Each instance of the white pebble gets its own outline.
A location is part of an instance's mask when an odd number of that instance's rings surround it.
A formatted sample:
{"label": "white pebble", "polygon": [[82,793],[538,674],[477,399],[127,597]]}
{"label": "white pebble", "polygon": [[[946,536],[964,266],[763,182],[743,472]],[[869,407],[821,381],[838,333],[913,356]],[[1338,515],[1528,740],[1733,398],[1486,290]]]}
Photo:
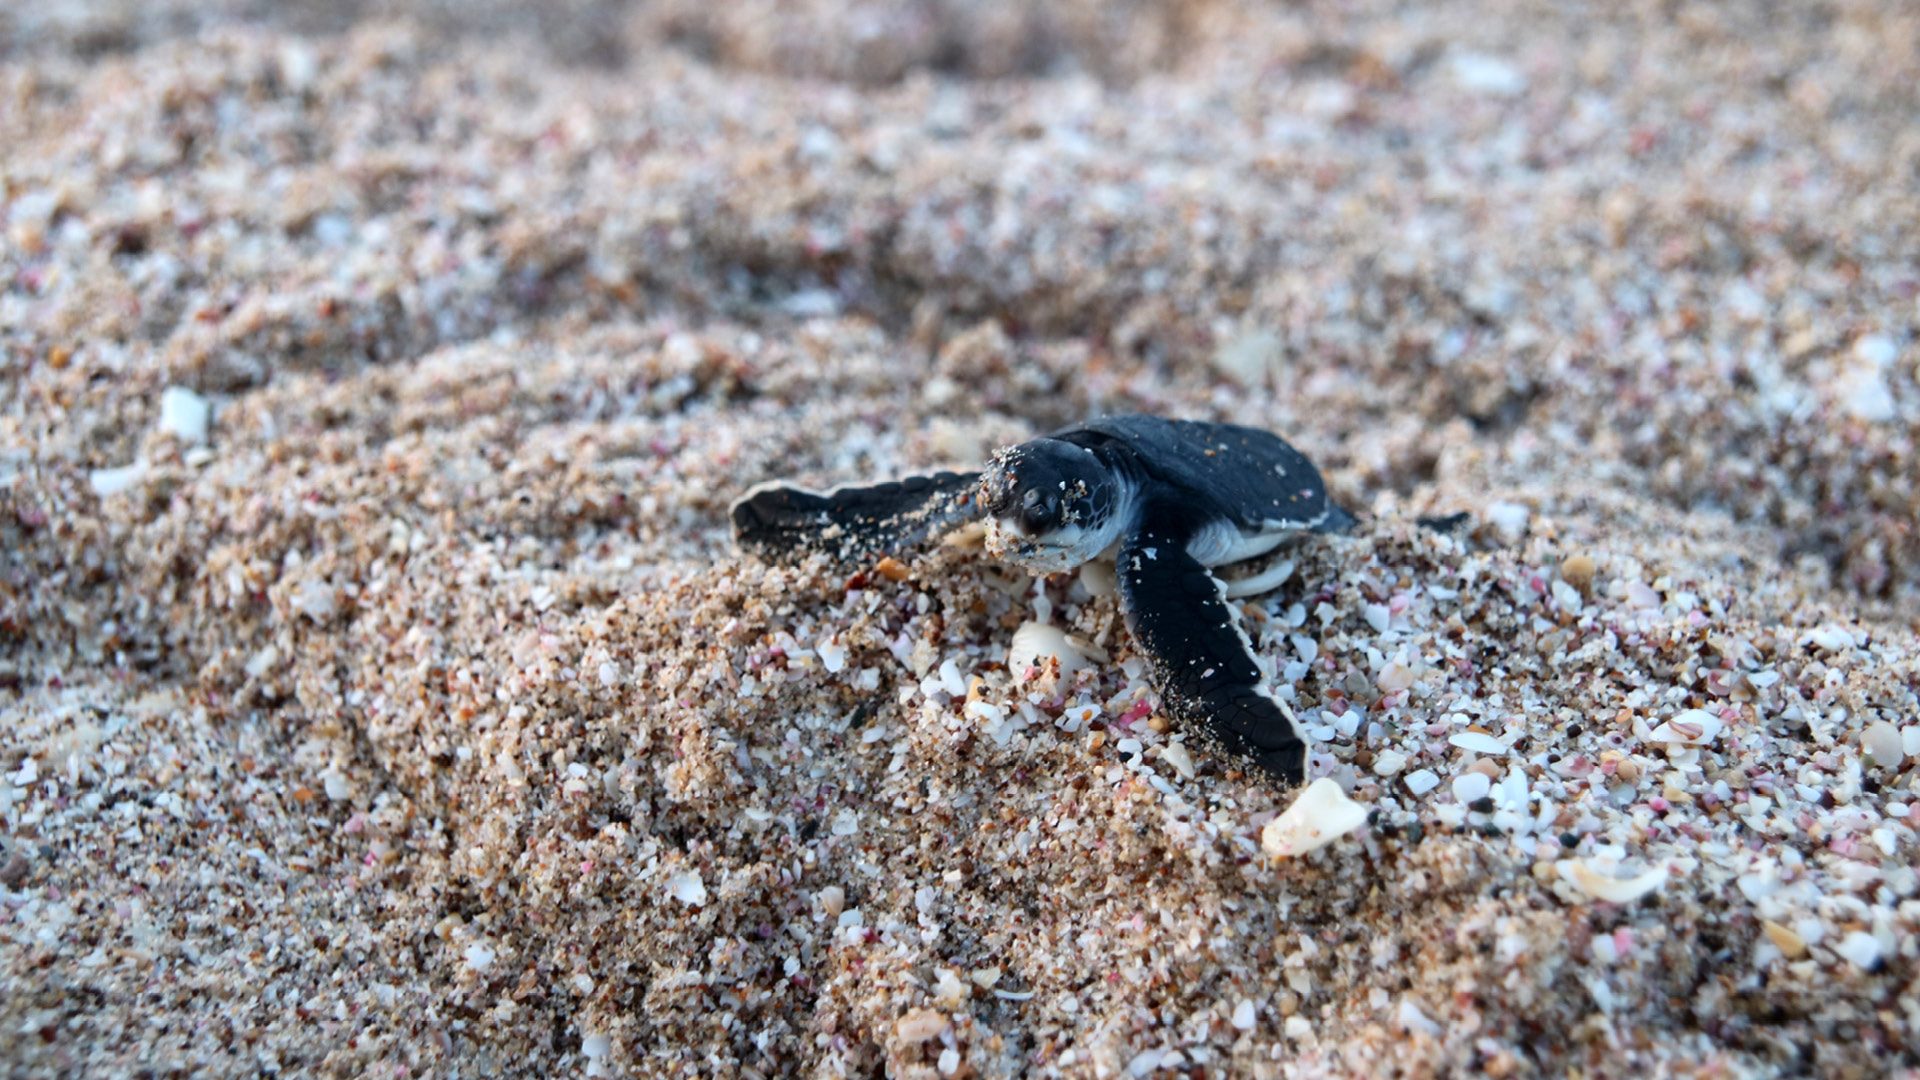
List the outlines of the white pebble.
{"label": "white pebble", "polygon": [[162,431],[172,434],[184,442],[191,444],[204,444],[208,440],[212,411],[211,403],[190,389],[171,385],[162,394],[159,425]]}
{"label": "white pebble", "polygon": [[1414,668],[1398,660],[1387,663],[1381,670],[1376,682],[1381,690],[1389,693],[1410,689],[1418,678]]}
{"label": "white pebble", "polygon": [[1432,771],[1428,769],[1421,769],[1407,775],[1402,782],[1415,797],[1422,796],[1436,788],[1440,782],[1439,777]]}
{"label": "white pebble", "polygon": [[1898,348],[1890,337],[1880,334],[1869,334],[1863,336],[1855,342],[1854,351],[1855,356],[1859,361],[1877,368],[1884,368],[1894,363],[1898,355]]}
{"label": "white pebble", "polygon": [[599,681],[603,687],[610,689],[618,684],[620,677],[620,670],[617,664],[610,661],[603,661],[598,668]]}
{"label": "white pebble", "polygon": [[971,997],[971,988],[959,979],[957,972],[949,968],[939,968],[933,990],[935,998],[944,1006],[955,1008]]}
{"label": "white pebble", "polygon": [[1871,724],[1862,735],[1862,746],[1875,764],[1884,767],[1895,767],[1906,757],[1901,732],[1890,723],[1883,720]]}
{"label": "white pebble", "polygon": [[1463,805],[1469,804],[1488,795],[1492,787],[1490,778],[1480,772],[1467,772],[1455,777],[1452,783],[1452,790],[1457,801]]}
{"label": "white pebble", "polygon": [[1368,604],[1363,607],[1363,616],[1371,628],[1378,634],[1383,634],[1387,632],[1390,626],[1390,615],[1389,610],[1386,606],[1377,604]]}
{"label": "white pebble", "polygon": [[1872,970],[1880,959],[1882,950],[1879,941],[1873,934],[1862,931],[1852,931],[1834,947],[1840,956],[1862,970]]}
{"label": "white pebble", "polygon": [[1405,767],[1409,760],[1408,756],[1401,752],[1389,749],[1381,752],[1375,757],[1372,770],[1376,775],[1384,777],[1396,775]]}
{"label": "white pebble", "polygon": [[333,587],[328,581],[310,577],[300,585],[293,598],[294,607],[316,622],[324,622],[336,611],[336,601]]}
{"label": "white pebble", "polygon": [[1243,1031],[1249,1031],[1254,1028],[1257,1017],[1257,1008],[1252,1000],[1242,999],[1238,1003],[1233,1013],[1231,1022],[1236,1029]]}
{"label": "white pebble", "polygon": [[[1528,786],[1525,773],[1517,767],[1510,771],[1493,790],[1493,796],[1497,804],[1507,809],[1517,811],[1522,810],[1527,806]],[[1514,826],[1508,825],[1503,827],[1511,830]]]}
{"label": "white pebble", "polygon": [[1496,756],[1506,754],[1509,748],[1492,735],[1480,732],[1465,731],[1449,736],[1449,743],[1456,747],[1477,753]]}
{"label": "white pebble", "polygon": [[951,697],[963,697],[967,690],[967,684],[954,660],[950,658],[943,661],[938,672],[942,687]]}
{"label": "white pebble", "polygon": [[1530,516],[1529,510],[1524,506],[1507,502],[1496,502],[1487,507],[1487,518],[1507,542],[1516,542],[1525,534]]}
{"label": "white pebble", "polygon": [[837,920],[845,909],[845,894],[844,889],[836,885],[830,885],[821,889],[815,894],[815,898],[826,915],[830,918]]}
{"label": "white pebble", "polygon": [[838,644],[828,637],[815,642],[815,650],[827,672],[836,673],[844,669],[849,651],[844,645]]}
{"label": "white pebble", "polygon": [[1441,1030],[1440,1026],[1426,1016],[1410,998],[1403,998],[1398,1009],[1396,1019],[1401,1028],[1409,1032],[1436,1036]]}
{"label": "white pebble", "polygon": [[1552,582],[1550,589],[1557,606],[1562,610],[1574,615],[1580,614],[1583,609],[1583,600],[1578,590],[1564,580],[1557,579]]}
{"label": "white pebble", "polygon": [[1310,665],[1317,659],[1318,650],[1317,642],[1312,638],[1299,634],[1294,634],[1289,636],[1290,643],[1298,654],[1301,662]]}
{"label": "white pebble", "polygon": [[330,801],[340,802],[348,799],[352,794],[352,787],[347,777],[338,770],[328,770],[322,777],[324,791]]}
{"label": "white pebble", "polygon": [[1348,797],[1337,782],[1326,776],[1311,783],[1287,810],[1267,824],[1262,832],[1262,848],[1268,855],[1277,858],[1303,855],[1327,845],[1364,825],[1367,817],[1366,809]]}
{"label": "white pebble", "polygon": [[462,954],[468,967],[477,972],[483,972],[489,969],[496,958],[496,951],[483,941],[475,941],[467,946]]}
{"label": "white pebble", "polygon": [[1902,729],[1901,735],[1904,754],[1909,758],[1920,758],[1920,725],[1911,725]]}
{"label": "white pebble", "polygon": [[1846,629],[1830,625],[1818,628],[1804,635],[1801,640],[1803,644],[1810,644],[1829,652],[1840,652],[1850,650],[1855,647],[1855,639]]}
{"label": "white pebble", "polygon": [[269,644],[251,656],[244,667],[248,677],[259,678],[276,669],[280,660],[280,653],[277,646]]}
{"label": "white pebble", "polygon": [[668,882],[668,891],[673,898],[694,907],[703,906],[708,898],[708,894],[699,870],[689,870],[673,875]]}
{"label": "white pebble", "polygon": [[1243,386],[1257,388],[1265,386],[1270,373],[1279,367],[1283,354],[1284,340],[1270,329],[1254,327],[1242,331],[1221,344],[1214,352],[1213,361],[1216,368]]}
{"label": "white pebble", "polygon": [[1464,52],[1453,56],[1449,65],[1452,78],[1462,89],[1497,97],[1516,97],[1527,89],[1527,79],[1519,69],[1504,59],[1480,53]]}
{"label": "white pebble", "polygon": [[953,1047],[947,1047],[942,1052],[938,1060],[938,1069],[942,1076],[952,1076],[957,1072],[961,1059],[958,1050]]}
{"label": "white pebble", "polygon": [[136,463],[118,468],[95,470],[90,473],[89,482],[92,489],[97,496],[104,498],[124,492],[134,487],[144,478],[146,467],[143,463]]}
{"label": "white pebble", "polygon": [[1304,1039],[1312,1033],[1311,1023],[1302,1016],[1297,1014],[1286,1018],[1283,1025],[1284,1031],[1288,1038],[1296,1040]]}
{"label": "white pebble", "polygon": [[855,835],[859,830],[859,816],[855,810],[842,808],[834,815],[831,825],[831,833],[835,836],[848,836]]}

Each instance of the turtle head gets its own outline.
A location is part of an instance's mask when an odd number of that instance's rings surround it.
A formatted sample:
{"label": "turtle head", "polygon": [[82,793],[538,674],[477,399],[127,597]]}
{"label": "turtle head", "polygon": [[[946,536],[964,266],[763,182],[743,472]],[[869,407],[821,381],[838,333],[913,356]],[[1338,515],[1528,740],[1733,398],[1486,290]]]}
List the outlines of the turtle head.
{"label": "turtle head", "polygon": [[1115,512],[1124,491],[1120,482],[1099,458],[1086,448],[1057,439],[1042,438],[1005,449],[996,454],[981,477],[980,502],[987,512],[988,552],[1041,573],[1063,571],[1095,558],[1117,539],[1121,516]]}

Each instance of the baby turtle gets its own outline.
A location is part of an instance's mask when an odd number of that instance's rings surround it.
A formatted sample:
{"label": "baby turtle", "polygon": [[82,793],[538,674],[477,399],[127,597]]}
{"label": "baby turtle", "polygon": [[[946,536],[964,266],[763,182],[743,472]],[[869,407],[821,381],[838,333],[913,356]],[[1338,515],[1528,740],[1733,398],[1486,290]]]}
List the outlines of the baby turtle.
{"label": "baby turtle", "polygon": [[1354,519],[1330,500],[1321,475],[1303,455],[1273,433],[1240,426],[1132,415],[1088,421],[997,452],[982,472],[946,472],[821,493],[781,484],[761,484],[732,507],[736,541],[767,558],[789,558],[820,550],[852,562],[910,545],[967,521],[985,517],[988,551],[1037,573],[1062,572],[1096,559],[1113,559],[1126,625],[1149,659],[1169,714],[1202,730],[1219,748],[1290,784],[1304,780],[1306,747],[1294,716],[1273,696],[1229,599],[1270,590],[1281,580],[1265,573],[1229,583],[1211,571],[1263,555],[1300,534],[1344,532]]}

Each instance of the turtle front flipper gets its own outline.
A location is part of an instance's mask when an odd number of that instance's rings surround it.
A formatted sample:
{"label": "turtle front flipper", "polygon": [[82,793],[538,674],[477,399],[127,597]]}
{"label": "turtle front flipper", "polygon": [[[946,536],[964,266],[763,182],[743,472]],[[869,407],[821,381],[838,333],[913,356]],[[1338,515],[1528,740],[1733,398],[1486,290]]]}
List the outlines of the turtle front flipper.
{"label": "turtle front flipper", "polygon": [[1165,707],[1178,722],[1198,726],[1219,749],[1247,760],[1283,783],[1297,784],[1305,780],[1306,746],[1295,724],[1274,697],[1254,657],[1251,643],[1225,599],[1225,585],[1186,551],[1186,530],[1167,523],[1179,520],[1177,507],[1158,513],[1149,506],[1141,526],[1123,542],[1116,558],[1117,577],[1126,623],[1152,663]]}
{"label": "turtle front flipper", "polygon": [[731,515],[735,537],[740,546],[770,559],[795,559],[812,552],[825,552],[847,563],[911,547],[935,534],[980,516],[975,494],[979,473],[941,472],[869,486],[848,487],[822,493],[780,483],[764,484],[753,489],[733,505]]}

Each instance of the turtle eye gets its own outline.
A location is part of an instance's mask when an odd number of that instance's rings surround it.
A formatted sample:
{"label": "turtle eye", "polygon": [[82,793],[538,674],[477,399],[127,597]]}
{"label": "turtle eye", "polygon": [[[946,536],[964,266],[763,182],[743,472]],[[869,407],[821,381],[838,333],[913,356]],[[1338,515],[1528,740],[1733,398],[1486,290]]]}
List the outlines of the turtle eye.
{"label": "turtle eye", "polygon": [[1030,534],[1039,534],[1049,531],[1054,527],[1057,505],[1056,501],[1044,497],[1036,490],[1029,489],[1023,497],[1020,512],[1020,520],[1023,528]]}

